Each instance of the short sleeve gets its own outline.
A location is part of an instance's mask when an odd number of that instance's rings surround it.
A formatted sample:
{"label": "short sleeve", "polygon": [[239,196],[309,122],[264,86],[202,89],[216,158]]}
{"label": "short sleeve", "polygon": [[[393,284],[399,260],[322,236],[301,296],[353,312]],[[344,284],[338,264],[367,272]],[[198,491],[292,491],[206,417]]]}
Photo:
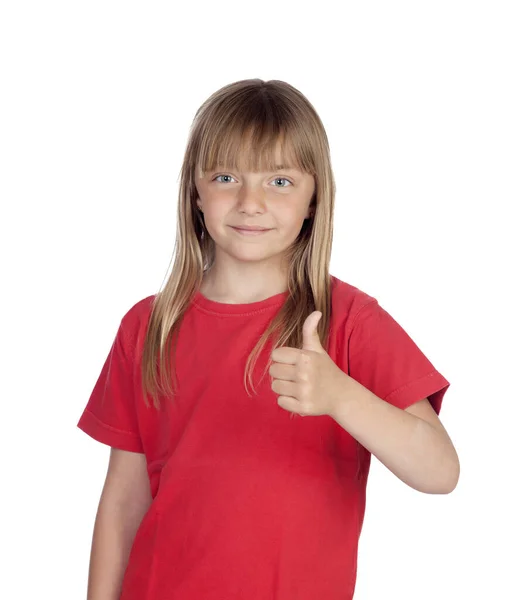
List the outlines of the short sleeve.
{"label": "short sleeve", "polygon": [[125,317],[120,324],[112,345],[90,397],[77,425],[83,431],[96,440],[115,448],[143,453],[143,446],[139,432],[135,402],[133,367],[133,353],[124,322]]}
{"label": "short sleeve", "polygon": [[362,307],[355,317],[349,338],[348,356],[349,360],[349,375],[380,398],[403,410],[418,401],[427,397],[438,416],[441,409],[443,398],[450,384],[436,369],[405,330],[375,299]]}

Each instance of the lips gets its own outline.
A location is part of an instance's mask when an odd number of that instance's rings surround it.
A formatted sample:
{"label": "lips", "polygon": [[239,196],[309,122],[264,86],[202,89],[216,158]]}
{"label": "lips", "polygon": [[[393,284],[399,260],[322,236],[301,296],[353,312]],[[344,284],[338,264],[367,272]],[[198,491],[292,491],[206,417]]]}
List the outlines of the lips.
{"label": "lips", "polygon": [[242,230],[251,231],[265,231],[269,229],[270,228],[266,228],[258,226],[232,226],[233,228]]}

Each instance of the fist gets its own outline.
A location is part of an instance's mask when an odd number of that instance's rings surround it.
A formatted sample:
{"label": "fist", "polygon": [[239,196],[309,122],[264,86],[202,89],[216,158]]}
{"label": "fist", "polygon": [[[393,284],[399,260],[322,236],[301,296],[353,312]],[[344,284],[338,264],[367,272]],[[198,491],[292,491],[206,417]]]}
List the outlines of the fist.
{"label": "fist", "polygon": [[278,395],[277,401],[280,407],[292,413],[304,416],[332,415],[340,399],[342,390],[347,386],[351,378],[335,364],[321,344],[317,330],[317,326],[322,316],[322,312],[314,311],[306,319],[303,325],[303,348],[299,349],[288,347],[282,347],[274,349],[271,354],[272,363],[269,369],[269,373],[272,379],[271,389]]}

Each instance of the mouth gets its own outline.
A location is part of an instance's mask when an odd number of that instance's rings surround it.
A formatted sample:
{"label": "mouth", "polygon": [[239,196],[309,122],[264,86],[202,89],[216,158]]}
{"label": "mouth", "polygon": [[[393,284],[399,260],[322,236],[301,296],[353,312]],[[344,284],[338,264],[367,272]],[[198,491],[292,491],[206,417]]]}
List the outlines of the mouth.
{"label": "mouth", "polygon": [[258,235],[266,233],[272,230],[271,229],[255,228],[249,228],[235,227],[231,226],[234,230],[242,235]]}

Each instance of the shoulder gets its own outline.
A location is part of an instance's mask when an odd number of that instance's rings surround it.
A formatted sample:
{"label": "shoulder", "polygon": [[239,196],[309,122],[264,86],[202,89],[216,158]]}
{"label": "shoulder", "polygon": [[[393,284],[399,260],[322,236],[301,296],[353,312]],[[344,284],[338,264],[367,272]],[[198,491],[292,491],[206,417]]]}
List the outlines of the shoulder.
{"label": "shoulder", "polygon": [[151,314],[156,295],[152,294],[137,301],[133,304],[129,305],[128,309],[124,311],[123,315],[120,320],[119,330],[129,341],[131,345],[136,343],[143,335],[147,328],[149,319]]}
{"label": "shoulder", "polygon": [[137,301],[129,307],[127,311],[123,314],[122,320],[129,321],[146,318],[150,315],[156,297],[155,293],[142,299]]}
{"label": "shoulder", "polygon": [[347,330],[351,330],[358,318],[376,312],[380,307],[377,299],[363,290],[350,283],[331,275],[331,296],[332,314],[335,321],[340,321],[344,322]]}

